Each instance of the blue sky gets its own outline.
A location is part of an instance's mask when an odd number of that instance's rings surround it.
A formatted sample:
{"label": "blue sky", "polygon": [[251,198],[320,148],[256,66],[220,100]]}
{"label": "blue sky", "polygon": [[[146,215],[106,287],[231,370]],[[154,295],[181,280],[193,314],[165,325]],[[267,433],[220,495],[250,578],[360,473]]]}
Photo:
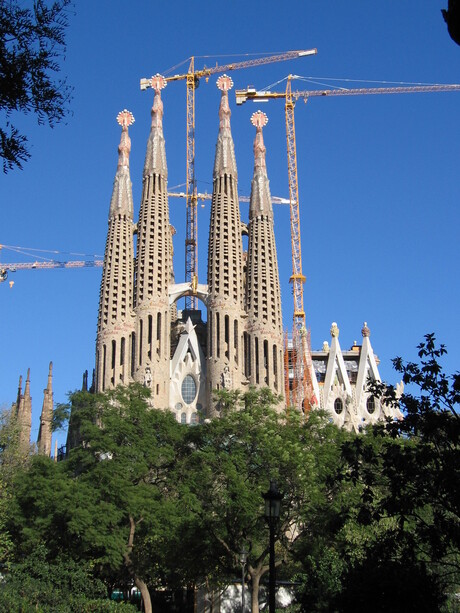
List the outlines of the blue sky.
{"label": "blue sky", "polygon": [[[318,56],[231,73],[236,89],[252,84],[260,90],[292,73],[337,86],[377,86],[380,82],[459,83],[460,49],[449,37],[440,12],[448,0],[416,1],[298,1],[286,5],[277,1],[188,1],[162,2],[103,0],[91,3],[77,0],[67,36],[68,46],[63,72],[74,87],[73,116],[53,130],[37,126],[33,116],[18,121],[28,132],[33,158],[20,170],[0,177],[1,244],[59,251],[58,259],[71,259],[67,252],[103,255],[120,132],[115,115],[125,108],[133,112],[131,174],[137,216],[141,194],[141,180],[153,93],[139,90],[139,79],[169,69],[192,55],[212,57],[196,59],[196,67],[245,58],[238,54],[260,54],[317,47]],[[338,321],[343,349],[359,340],[363,321],[367,320],[383,378],[396,382],[390,359],[398,355],[414,359],[416,346],[425,333],[433,331],[448,347],[447,370],[458,370],[459,255],[458,164],[460,157],[460,92],[410,95],[320,98],[296,105],[296,124],[301,212],[303,272],[306,276],[305,309],[314,349],[328,339],[331,321]],[[53,360],[55,401],[65,401],[67,392],[81,386],[82,371],[93,368],[101,269],[19,271],[10,277],[15,283],[11,290],[6,282],[0,286],[0,311],[2,323],[0,362],[0,404],[9,405],[16,397],[18,376],[30,367],[34,415],[32,437],[36,437],[49,360]],[[219,92],[214,77],[199,86],[196,103],[196,175],[200,192],[212,190],[212,168],[218,125]],[[185,82],[170,83],[163,93],[165,130],[170,188],[185,182]],[[288,197],[288,189],[283,102],[271,102],[262,106],[270,120],[264,131],[272,195]],[[236,108],[233,91],[230,95],[240,194],[249,195],[253,166],[251,114],[260,107],[252,103]],[[275,217],[285,327],[292,326],[291,261],[288,207],[277,206]],[[184,279],[185,202],[170,199],[171,222],[175,225],[175,270],[178,283]],[[199,208],[199,279],[205,283],[207,238],[210,202]],[[5,248],[0,251],[0,261],[31,261]],[[362,80],[369,83],[342,83],[328,79]],[[247,204],[241,203],[242,218],[247,219]],[[187,61],[177,71],[187,72]]]}

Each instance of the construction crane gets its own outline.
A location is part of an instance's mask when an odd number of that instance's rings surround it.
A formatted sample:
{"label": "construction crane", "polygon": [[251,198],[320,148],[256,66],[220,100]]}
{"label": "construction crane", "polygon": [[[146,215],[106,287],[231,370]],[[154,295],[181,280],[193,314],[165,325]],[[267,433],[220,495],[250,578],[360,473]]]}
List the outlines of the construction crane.
{"label": "construction crane", "polygon": [[[316,48],[309,50],[295,50],[253,59],[214,66],[209,68],[195,69],[195,56],[191,56],[188,72],[184,74],[178,74],[165,78],[166,82],[186,80],[186,229],[185,252],[185,281],[197,283],[198,279],[197,234],[197,199],[195,173],[195,91],[199,84],[200,79],[204,77],[207,81],[211,75],[235,70],[263,65],[317,54]],[[197,309],[197,296],[186,296],[185,301],[185,309]],[[140,80],[140,87],[142,91],[152,87],[152,79],[144,78]]]}
{"label": "construction crane", "polygon": [[[103,267],[103,260],[87,260],[57,261],[53,260],[40,262],[37,261],[28,263],[24,262],[14,263],[0,263],[0,283],[4,282],[7,280],[9,272],[13,273],[19,270],[36,270],[65,268],[67,269],[76,268],[99,267]],[[10,287],[13,287],[14,282],[10,281]]]}
{"label": "construction crane", "polygon": [[[305,412],[309,411],[311,407],[319,404],[318,391],[311,357],[310,336],[307,330],[303,299],[303,285],[306,279],[302,272],[298,180],[294,109],[297,100],[302,99],[306,102],[312,97],[322,97],[364,95],[460,91],[460,84],[445,84],[391,87],[323,89],[319,90],[292,91],[291,83],[295,76],[288,75],[285,92],[259,91],[252,87],[235,91],[237,106],[249,100],[263,102],[273,99],[281,99],[285,101],[285,112],[290,208],[292,259],[292,277],[294,306],[292,359],[294,375],[291,397],[289,383],[285,382],[287,396],[285,400]],[[288,352],[287,338],[284,351]]]}
{"label": "construction crane", "polygon": [[[271,200],[272,204],[277,205],[290,205],[290,201],[289,199],[273,196],[272,195]],[[212,194],[205,192],[203,193],[196,193],[196,199],[201,201],[208,200],[212,200]],[[185,198],[187,197],[186,192],[168,192],[168,197]],[[241,202],[250,202],[250,198],[247,196],[243,196],[239,195],[237,199]]]}

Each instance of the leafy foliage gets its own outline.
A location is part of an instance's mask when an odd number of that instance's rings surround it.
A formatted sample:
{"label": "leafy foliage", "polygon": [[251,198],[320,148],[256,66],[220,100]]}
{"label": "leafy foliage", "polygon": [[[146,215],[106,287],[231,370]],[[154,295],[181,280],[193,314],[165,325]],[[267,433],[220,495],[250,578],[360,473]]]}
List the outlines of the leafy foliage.
{"label": "leafy foliage", "polygon": [[18,130],[11,122],[11,116],[15,113],[34,113],[40,125],[47,123],[51,128],[61,121],[69,113],[68,106],[71,95],[71,90],[64,79],[56,79],[56,75],[60,72],[59,60],[65,55],[65,31],[68,25],[68,16],[72,0],[55,0],[51,2],[44,0],[34,0],[32,9],[23,7],[19,0],[0,0],[0,109],[3,114],[2,125],[0,129],[0,156],[3,161],[3,169],[5,173],[16,167],[21,169],[23,164],[30,156],[27,144],[27,137]]}
{"label": "leafy foliage", "polygon": [[[459,374],[448,377],[444,374],[441,362],[446,350],[442,344],[438,346],[434,334],[428,334],[418,347],[419,363],[405,362],[400,358],[394,359],[394,366],[402,375],[407,390],[399,399],[391,386],[374,384],[371,391],[384,402],[398,404],[405,416],[403,420],[392,421],[369,428],[365,435],[351,438],[342,445],[342,471],[337,476],[349,499],[340,512],[343,522],[337,521],[338,530],[326,529],[322,537],[326,546],[315,560],[319,568],[338,552],[341,563],[327,579],[312,575],[313,562],[306,569],[303,579],[302,599],[306,610],[373,611],[401,610],[408,611],[440,611],[447,594],[458,591],[460,564],[459,548],[460,544],[460,467]],[[319,533],[312,543],[303,543],[303,552],[311,553]],[[328,595],[321,609],[315,591]]]}

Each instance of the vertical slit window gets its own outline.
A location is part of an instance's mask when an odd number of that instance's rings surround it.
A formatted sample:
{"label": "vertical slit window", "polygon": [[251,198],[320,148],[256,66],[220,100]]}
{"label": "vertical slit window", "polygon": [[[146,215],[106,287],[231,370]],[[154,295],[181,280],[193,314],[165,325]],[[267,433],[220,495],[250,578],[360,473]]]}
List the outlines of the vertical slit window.
{"label": "vertical slit window", "polygon": [[216,351],[217,357],[220,357],[220,314],[216,312]]}
{"label": "vertical slit window", "polygon": [[238,321],[234,319],[234,345],[235,363],[238,364]]}
{"label": "vertical slit window", "polygon": [[229,347],[230,343],[229,338],[229,316],[225,315],[224,323],[224,327],[225,347],[225,356],[228,360],[229,356]]}
{"label": "vertical slit window", "polygon": [[115,369],[116,359],[116,341],[114,340],[112,340],[112,344],[111,342],[112,347],[111,366],[112,370]]}
{"label": "vertical slit window", "polygon": [[153,332],[152,334],[153,323],[153,319],[152,315],[148,315],[148,348],[149,346],[148,353],[148,357],[151,358],[152,356],[152,340]]}
{"label": "vertical slit window", "polygon": [[255,370],[256,382],[258,385],[259,381],[259,346],[258,339],[256,336],[254,339],[255,365]]}
{"label": "vertical slit window", "polygon": [[161,313],[158,313],[157,316],[157,353],[160,357],[161,355]]}
{"label": "vertical slit window", "polygon": [[103,348],[103,362],[102,387],[102,391],[106,390],[105,389],[105,385],[106,367],[106,346],[104,343]]}
{"label": "vertical slit window", "polygon": [[142,365],[142,361],[143,355],[142,357],[143,347],[143,321],[144,320],[140,319],[139,324],[139,365]]}
{"label": "vertical slit window", "polygon": [[131,336],[131,376],[134,376],[135,368],[136,348],[136,334],[133,332]]}

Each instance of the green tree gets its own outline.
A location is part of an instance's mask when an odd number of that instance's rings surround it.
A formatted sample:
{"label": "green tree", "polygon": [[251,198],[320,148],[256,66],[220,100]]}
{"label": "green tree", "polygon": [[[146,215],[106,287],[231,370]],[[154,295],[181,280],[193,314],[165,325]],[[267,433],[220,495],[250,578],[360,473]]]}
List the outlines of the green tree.
{"label": "green tree", "polygon": [[47,123],[51,128],[64,119],[69,112],[68,104],[71,96],[71,90],[64,79],[56,78],[60,71],[60,61],[65,55],[65,37],[71,0],[34,0],[32,8],[26,8],[17,0],[0,0],[0,110],[2,114],[0,130],[0,156],[3,161],[3,169],[5,173],[16,167],[22,169],[22,163],[30,157],[27,145],[27,137],[10,121],[15,114],[23,114],[34,113],[40,125]]}
{"label": "green tree", "polygon": [[342,445],[343,467],[338,477],[351,502],[342,509],[342,522],[337,530],[326,535],[329,552],[334,549],[340,553],[341,564],[336,575],[338,583],[323,608],[315,609],[309,606],[308,586],[304,586],[303,600],[305,610],[374,611],[400,610],[409,611],[440,611],[447,594],[458,591],[460,565],[460,473],[460,418],[458,412],[460,385],[459,374],[448,376],[443,372],[442,359],[446,352],[445,346],[437,344],[433,334],[428,334],[418,348],[419,362],[406,362],[399,358],[394,360],[395,369],[401,373],[407,391],[399,398],[391,386],[374,384],[371,391],[384,402],[398,404],[404,414],[404,419],[374,426],[368,429],[365,435],[353,437]]}
{"label": "green tree", "polygon": [[183,545],[179,559],[183,567],[176,570],[191,580],[197,579],[197,568],[201,569],[202,576],[210,586],[224,583],[239,567],[239,553],[244,545],[249,550],[248,563],[248,577],[252,585],[252,612],[259,611],[259,588],[261,579],[268,571],[268,532],[264,519],[264,505],[262,494],[268,487],[270,479],[276,480],[284,494],[281,517],[277,528],[276,563],[280,573],[291,560],[291,552],[301,529],[307,529],[309,519],[325,501],[332,491],[327,479],[340,455],[338,441],[343,434],[322,416],[314,414],[306,421],[296,412],[287,413],[276,411],[277,400],[267,388],[259,391],[251,390],[244,394],[224,391],[218,394],[221,410],[220,418],[187,431],[188,448],[190,452],[177,466],[177,478],[179,494],[193,510],[188,524],[184,521],[178,534]]}

